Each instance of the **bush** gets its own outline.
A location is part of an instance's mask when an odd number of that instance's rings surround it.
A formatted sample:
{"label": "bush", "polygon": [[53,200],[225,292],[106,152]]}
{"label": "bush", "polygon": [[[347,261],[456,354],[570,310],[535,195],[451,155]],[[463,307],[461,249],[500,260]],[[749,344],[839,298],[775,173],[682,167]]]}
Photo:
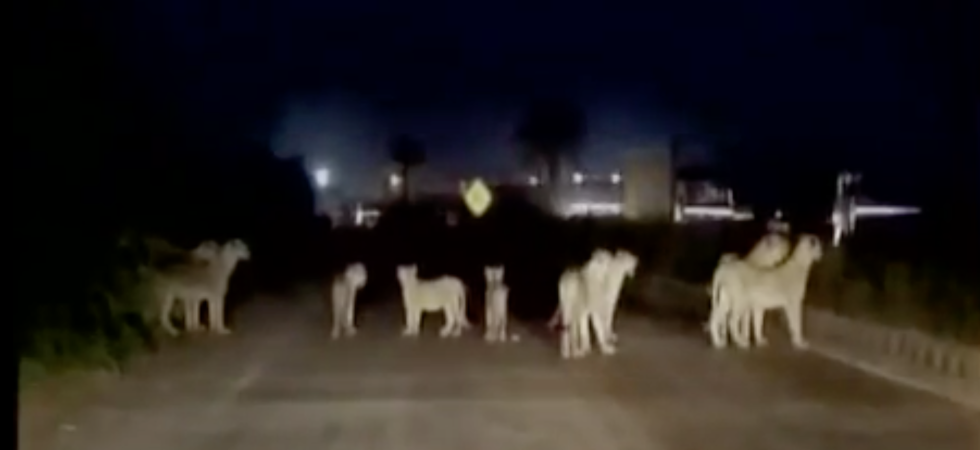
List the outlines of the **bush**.
{"label": "bush", "polygon": [[19,367],[21,386],[29,385],[46,376],[77,369],[97,369],[118,370],[132,357],[154,344],[151,325],[145,322],[142,313],[147,302],[148,288],[137,272],[137,266],[126,250],[107,245],[100,249],[87,249],[87,265],[66,264],[49,270],[42,279],[59,279],[59,283],[32,292],[36,297],[21,299],[22,326]]}
{"label": "bush", "polygon": [[954,274],[925,260],[918,263],[891,260],[841,249],[830,249],[814,269],[807,301],[811,304],[829,309],[841,314],[872,320],[889,325],[914,328],[938,336],[973,344],[980,343],[980,305],[977,300],[976,286],[959,278]]}

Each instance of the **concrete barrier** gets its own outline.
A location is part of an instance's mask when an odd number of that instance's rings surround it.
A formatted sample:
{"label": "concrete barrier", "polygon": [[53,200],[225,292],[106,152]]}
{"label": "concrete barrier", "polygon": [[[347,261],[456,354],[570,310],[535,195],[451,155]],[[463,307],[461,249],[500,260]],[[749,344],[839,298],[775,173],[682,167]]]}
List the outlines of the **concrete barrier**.
{"label": "concrete barrier", "polygon": [[[808,307],[804,319],[804,332],[814,352],[873,374],[904,385],[931,392],[961,404],[980,409],[980,348],[938,338],[917,330],[892,327],[844,316],[825,310]],[[663,278],[647,280],[644,286],[645,295],[641,295],[641,301],[657,303],[659,307],[680,308],[707,312],[709,301],[705,287]]]}

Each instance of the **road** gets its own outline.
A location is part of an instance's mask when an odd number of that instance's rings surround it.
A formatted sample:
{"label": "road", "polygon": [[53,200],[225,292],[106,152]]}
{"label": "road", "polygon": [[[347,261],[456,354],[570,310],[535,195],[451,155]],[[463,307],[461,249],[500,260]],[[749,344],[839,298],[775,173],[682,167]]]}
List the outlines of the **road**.
{"label": "road", "polygon": [[634,314],[616,320],[622,342],[619,355],[571,362],[559,360],[555,338],[536,328],[516,326],[522,342],[490,346],[481,341],[476,330],[458,340],[440,340],[435,335],[441,319],[426,319],[423,336],[416,341],[399,337],[400,308],[395,304],[364,311],[359,320],[360,334],[352,340],[331,341],[313,291],[285,299],[264,299],[246,307],[237,320],[235,334],[225,337],[197,337],[150,359],[84,405],[47,426],[49,439],[32,441],[31,450],[268,450],[462,449],[809,450],[975,450],[980,448],[980,415],[920,392],[889,384],[820,357],[780,346],[749,352],[712,350],[698,331]]}

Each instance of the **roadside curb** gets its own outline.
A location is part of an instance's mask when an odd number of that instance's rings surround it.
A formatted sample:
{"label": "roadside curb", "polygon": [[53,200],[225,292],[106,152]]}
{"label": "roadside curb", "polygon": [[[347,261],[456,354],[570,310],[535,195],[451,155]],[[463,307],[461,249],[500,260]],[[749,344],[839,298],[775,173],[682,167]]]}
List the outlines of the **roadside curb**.
{"label": "roadside curb", "polygon": [[829,311],[807,308],[806,327],[816,353],[901,384],[938,395],[952,401],[980,410],[980,350],[964,345],[939,339],[916,330],[900,329],[841,316]]}
{"label": "roadside curb", "polygon": [[[940,339],[914,329],[900,329],[863,320],[842,316],[832,312],[812,307],[806,307],[804,331],[815,354],[856,368],[865,372],[905,386],[928,392],[973,409],[980,410],[980,348]],[[680,295],[708,306],[707,294],[704,287],[672,279],[657,277],[649,287],[656,287],[669,295]]]}

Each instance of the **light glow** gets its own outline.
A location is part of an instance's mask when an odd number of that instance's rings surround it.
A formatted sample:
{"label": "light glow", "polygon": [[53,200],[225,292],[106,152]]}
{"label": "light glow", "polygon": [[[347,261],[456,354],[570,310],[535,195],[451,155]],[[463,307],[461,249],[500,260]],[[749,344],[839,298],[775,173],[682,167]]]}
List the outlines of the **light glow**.
{"label": "light glow", "polygon": [[389,175],[388,179],[388,183],[391,188],[395,189],[399,188],[402,184],[403,180],[401,176],[393,173]]}
{"label": "light glow", "polygon": [[610,202],[575,202],[569,204],[566,209],[566,216],[588,215],[607,216],[622,214],[622,204]]}
{"label": "light glow", "polygon": [[725,206],[683,206],[681,209],[681,216],[687,216],[730,219],[733,220],[750,220],[755,216],[750,212],[738,211],[733,208]]}
{"label": "light glow", "polygon": [[380,212],[376,209],[367,209],[362,207],[362,205],[358,204],[355,211],[355,226],[366,226],[372,224],[371,219],[375,219],[380,216]]}
{"label": "light glow", "polygon": [[870,205],[857,205],[855,208],[855,214],[859,217],[886,217],[902,215],[912,215],[921,213],[921,209],[917,207],[905,206]]}
{"label": "light glow", "polygon": [[314,171],[314,179],[316,186],[322,189],[327,187],[330,183],[330,170],[326,168],[319,168]]}
{"label": "light glow", "polygon": [[533,176],[533,175],[528,177],[528,184],[532,186],[536,186],[540,185],[540,180],[537,176]]}
{"label": "light glow", "polygon": [[577,172],[573,173],[573,183],[578,184],[582,184],[584,181],[584,175],[580,172]]}
{"label": "light glow", "polygon": [[613,184],[617,184],[621,183],[622,179],[621,173],[615,172],[611,175],[610,179]]}

